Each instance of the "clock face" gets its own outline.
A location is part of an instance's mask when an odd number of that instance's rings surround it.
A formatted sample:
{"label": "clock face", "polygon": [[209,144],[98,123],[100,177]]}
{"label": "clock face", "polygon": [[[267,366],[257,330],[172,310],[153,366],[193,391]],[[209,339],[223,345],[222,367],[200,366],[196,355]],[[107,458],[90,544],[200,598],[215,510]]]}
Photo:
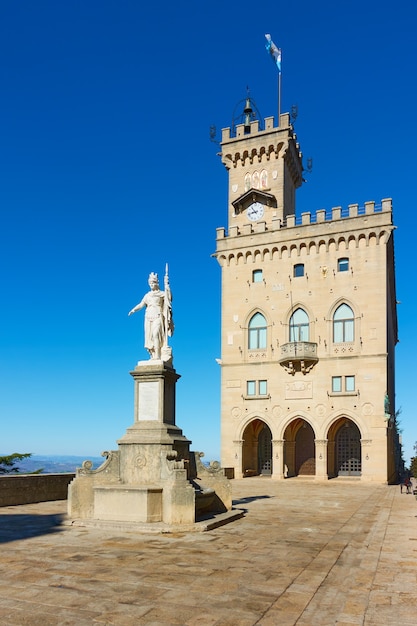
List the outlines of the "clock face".
{"label": "clock face", "polygon": [[247,212],[247,216],[249,220],[253,221],[257,221],[263,217],[264,213],[264,206],[259,202],[254,202],[248,207]]}

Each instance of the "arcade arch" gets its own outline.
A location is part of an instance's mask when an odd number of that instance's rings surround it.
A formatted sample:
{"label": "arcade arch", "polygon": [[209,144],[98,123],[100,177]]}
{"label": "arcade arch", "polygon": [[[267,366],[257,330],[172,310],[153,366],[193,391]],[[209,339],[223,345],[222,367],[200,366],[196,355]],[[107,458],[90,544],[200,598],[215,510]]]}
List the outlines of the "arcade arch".
{"label": "arcade arch", "polygon": [[258,475],[272,475],[272,434],[268,425],[262,419],[256,418],[249,422],[245,428],[242,437],[243,441],[242,452],[242,468],[243,476]]}
{"label": "arcade arch", "polygon": [[[345,415],[339,417],[328,427],[326,439],[317,441],[317,435],[313,427],[307,420],[300,416],[296,417],[289,422],[285,428],[282,439],[283,447],[283,467],[276,467],[275,472],[284,474],[287,478],[298,476],[317,476],[317,463],[325,463],[319,472],[319,476],[334,478],[338,476],[360,477],[362,473],[362,436],[359,426],[351,419]],[[261,417],[253,417],[245,426],[242,433],[242,476],[261,475],[270,475],[274,474],[273,461],[273,438],[270,426]],[[316,452],[318,443],[321,446],[327,443],[327,456],[321,447],[322,453]]]}
{"label": "arcade arch", "polygon": [[347,417],[340,417],[329,427],[328,436],[327,472],[329,478],[340,476],[362,476],[362,454],[361,433],[358,427],[352,420]]}
{"label": "arcade arch", "polygon": [[307,421],[300,417],[297,417],[287,426],[284,432],[284,455],[285,473],[287,477],[292,477],[300,475],[315,475],[315,436],[313,428]]}

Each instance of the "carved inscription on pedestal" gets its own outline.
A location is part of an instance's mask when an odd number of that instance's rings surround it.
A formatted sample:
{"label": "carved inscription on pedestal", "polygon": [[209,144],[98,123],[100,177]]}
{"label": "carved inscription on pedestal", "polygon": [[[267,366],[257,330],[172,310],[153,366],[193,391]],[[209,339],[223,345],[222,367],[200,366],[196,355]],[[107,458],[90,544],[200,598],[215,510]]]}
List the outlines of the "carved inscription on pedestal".
{"label": "carved inscription on pedestal", "polygon": [[151,381],[149,382],[142,382],[139,386],[139,413],[138,418],[140,421],[145,420],[158,420],[159,400],[159,385],[158,381]]}

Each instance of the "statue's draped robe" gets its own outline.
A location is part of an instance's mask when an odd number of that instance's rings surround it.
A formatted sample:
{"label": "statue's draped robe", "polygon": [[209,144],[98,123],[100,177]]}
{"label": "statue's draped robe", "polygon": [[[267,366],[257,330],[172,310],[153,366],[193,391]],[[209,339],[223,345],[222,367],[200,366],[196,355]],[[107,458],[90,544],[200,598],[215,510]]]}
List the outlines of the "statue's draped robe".
{"label": "statue's draped robe", "polygon": [[166,337],[172,335],[173,328],[171,302],[171,294],[170,290],[163,291],[159,290],[148,292],[144,297],[141,304],[146,305],[145,322],[145,348],[150,351],[154,351],[157,347],[161,348],[166,342]]}

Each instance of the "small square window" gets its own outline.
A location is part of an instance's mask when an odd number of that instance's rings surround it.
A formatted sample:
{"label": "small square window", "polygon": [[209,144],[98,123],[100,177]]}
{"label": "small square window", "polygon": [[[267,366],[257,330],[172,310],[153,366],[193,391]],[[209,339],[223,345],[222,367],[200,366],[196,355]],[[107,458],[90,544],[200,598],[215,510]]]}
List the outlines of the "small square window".
{"label": "small square window", "polygon": [[340,258],[342,259],[338,259],[338,271],[341,272],[348,271],[349,269],[349,259],[347,258]]}
{"label": "small square window", "polygon": [[342,377],[340,376],[335,376],[333,377],[332,378],[332,392],[336,393],[342,391]]}
{"label": "small square window", "polygon": [[293,273],[294,277],[300,277],[304,276],[304,264],[296,264],[295,266],[294,264]]}
{"label": "small square window", "polygon": [[253,283],[257,283],[262,282],[263,278],[263,274],[262,270],[258,269],[259,270],[254,270],[252,274],[252,281]]}
{"label": "small square window", "polygon": [[247,394],[248,396],[252,396],[256,395],[256,381],[247,381]]}
{"label": "small square window", "polygon": [[260,380],[259,383],[259,395],[267,395],[267,381],[265,380]]}
{"label": "small square window", "polygon": [[345,388],[346,392],[354,392],[355,390],[355,376],[346,376],[345,379]]}

